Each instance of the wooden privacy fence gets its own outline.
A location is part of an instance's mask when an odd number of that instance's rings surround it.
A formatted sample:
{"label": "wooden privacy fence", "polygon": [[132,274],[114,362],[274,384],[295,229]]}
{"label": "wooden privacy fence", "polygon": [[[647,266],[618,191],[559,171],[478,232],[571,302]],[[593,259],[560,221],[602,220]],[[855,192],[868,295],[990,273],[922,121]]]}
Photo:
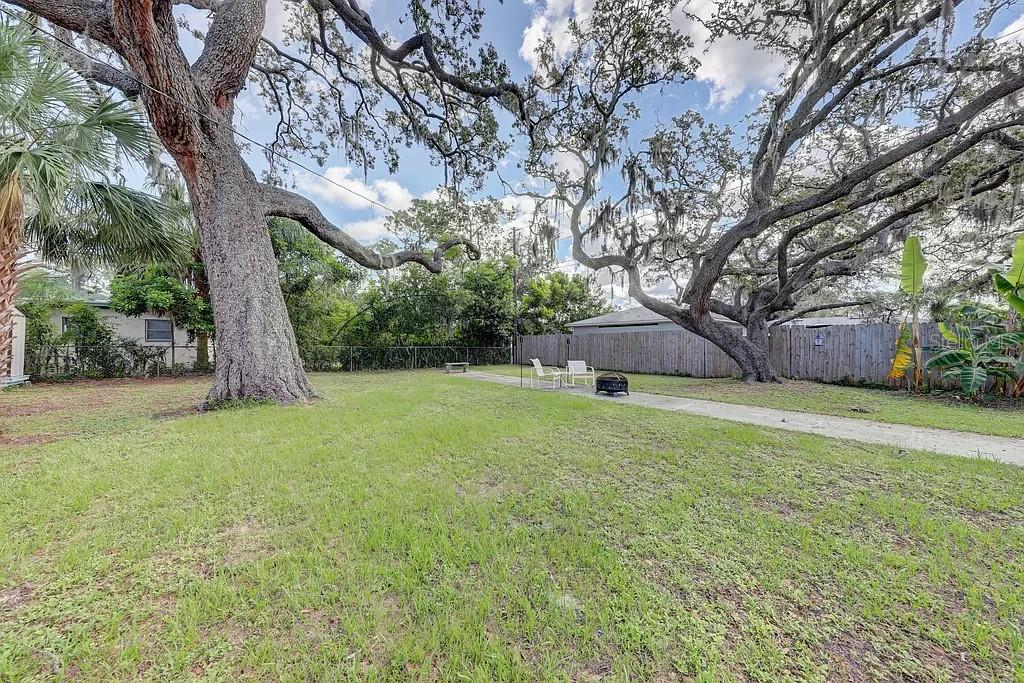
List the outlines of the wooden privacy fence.
{"label": "wooden privacy fence", "polygon": [[[517,363],[529,363],[530,358],[540,358],[545,365],[565,366],[567,359],[582,359],[596,368],[627,372],[705,377],[740,376],[739,367],[724,352],[712,343],[683,329],[660,331],[636,331],[567,335],[536,335],[519,337],[516,352]],[[813,328],[791,325],[771,329],[769,352],[774,367],[783,377],[831,382],[885,383],[898,335],[898,326],[894,324],[862,324]],[[922,346],[940,346],[943,340],[934,322],[922,325]],[[929,381],[934,387],[942,383],[936,372]]]}

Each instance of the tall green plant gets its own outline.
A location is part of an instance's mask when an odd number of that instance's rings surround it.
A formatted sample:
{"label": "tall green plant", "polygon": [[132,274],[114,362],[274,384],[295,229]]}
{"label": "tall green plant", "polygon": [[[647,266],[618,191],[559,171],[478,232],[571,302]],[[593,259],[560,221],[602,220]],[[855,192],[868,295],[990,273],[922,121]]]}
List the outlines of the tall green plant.
{"label": "tall green plant", "polygon": [[[972,396],[977,394],[983,389],[990,378],[1000,378],[1015,384],[1024,374],[1024,358],[1020,354],[1024,347],[1024,332],[1005,332],[998,316],[986,315],[987,311],[970,306],[975,312],[971,323],[940,324],[939,329],[943,336],[953,347],[933,349],[936,354],[927,362],[926,367],[940,369],[944,377],[957,379],[963,392]],[[1011,354],[1017,349],[1017,357]]]}
{"label": "tall green plant", "polygon": [[1024,320],[1024,236],[1020,236],[1016,241],[1011,253],[1011,263],[1009,269],[1004,273],[993,271],[992,275],[995,289],[1007,302],[1020,318]]}
{"label": "tall green plant", "polygon": [[901,324],[895,355],[888,375],[890,379],[897,380],[905,376],[907,371],[913,366],[913,386],[918,390],[923,382],[919,309],[920,305],[920,295],[923,289],[923,280],[927,265],[918,236],[911,236],[906,239],[902,256],[900,289],[910,296],[911,308],[911,326],[908,330],[905,322]]}

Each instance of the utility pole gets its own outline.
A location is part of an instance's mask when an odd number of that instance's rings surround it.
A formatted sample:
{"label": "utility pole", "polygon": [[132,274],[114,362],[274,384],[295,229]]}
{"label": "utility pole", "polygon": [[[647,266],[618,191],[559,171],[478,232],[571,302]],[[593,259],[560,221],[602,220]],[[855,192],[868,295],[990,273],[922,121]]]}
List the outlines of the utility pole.
{"label": "utility pole", "polygon": [[[517,351],[519,351],[519,344],[518,340],[519,330],[519,289],[518,276],[519,264],[518,241],[518,232],[516,224],[513,221],[512,230],[514,263],[513,270],[513,329],[511,351],[511,362],[515,364]],[[520,386],[523,387],[523,367],[520,361]]]}

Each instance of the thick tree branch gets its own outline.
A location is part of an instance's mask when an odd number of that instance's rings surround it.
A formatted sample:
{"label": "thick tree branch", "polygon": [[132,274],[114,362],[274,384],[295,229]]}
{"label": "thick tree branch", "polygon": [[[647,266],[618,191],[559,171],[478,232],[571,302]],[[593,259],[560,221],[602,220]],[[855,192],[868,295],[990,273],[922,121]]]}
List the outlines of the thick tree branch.
{"label": "thick tree branch", "polygon": [[11,3],[45,19],[54,25],[58,25],[75,33],[87,36],[102,43],[115,50],[119,50],[120,44],[113,25],[110,2],[105,0],[62,0],[58,3],[54,0],[7,0]]}
{"label": "thick tree branch", "polygon": [[963,127],[996,102],[1024,88],[1024,73],[1019,73],[989,88],[932,128],[849,171],[829,186],[811,195],[764,211],[752,213],[723,234],[710,249],[699,270],[690,281],[685,298],[693,306],[702,312],[707,310],[712,291],[726,262],[741,242],[762,233],[778,222],[820,208],[849,195],[857,186],[905,159],[922,152],[961,131]]}
{"label": "thick tree branch", "polygon": [[58,39],[55,43],[56,49],[60,52],[63,59],[69,66],[87,80],[116,89],[129,99],[139,96],[142,89],[138,78],[133,74],[101,61],[89,58],[73,47],[74,43],[74,33],[58,25],[54,31]]}
{"label": "thick tree branch", "polygon": [[[515,102],[514,112],[524,125],[529,125],[529,118],[526,106],[528,99],[523,91],[514,83],[499,83],[487,86],[478,84],[446,70],[437,57],[433,47],[433,37],[428,33],[420,33],[408,39],[397,47],[389,46],[373,25],[368,13],[360,9],[355,0],[309,0],[311,6],[318,10],[329,4],[351,32],[375,52],[396,67],[413,69],[422,73],[428,73],[439,81],[467,94],[484,99],[500,99],[509,95]],[[411,63],[406,60],[416,52],[422,53],[426,63]]]}
{"label": "thick tree branch", "polygon": [[206,35],[202,54],[192,67],[197,82],[202,85],[215,105],[222,108],[232,101],[245,85],[248,73],[253,63],[265,21],[266,0],[224,0],[218,6],[209,30]]}
{"label": "thick tree branch", "polygon": [[417,263],[433,273],[441,272],[446,252],[456,246],[463,246],[473,260],[480,258],[479,248],[471,241],[459,238],[448,240],[440,244],[431,252],[404,250],[389,254],[382,254],[366,247],[329,221],[320,211],[312,201],[300,195],[278,187],[264,184],[261,188],[266,206],[265,215],[291,219],[302,225],[319,239],[338,250],[361,265],[376,270],[391,269],[407,263]]}

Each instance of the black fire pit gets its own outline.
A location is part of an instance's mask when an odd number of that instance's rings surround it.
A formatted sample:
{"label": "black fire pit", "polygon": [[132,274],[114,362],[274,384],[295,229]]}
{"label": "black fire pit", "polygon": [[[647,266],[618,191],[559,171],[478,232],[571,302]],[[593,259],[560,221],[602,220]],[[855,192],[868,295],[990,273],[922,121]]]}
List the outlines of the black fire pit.
{"label": "black fire pit", "polygon": [[595,383],[596,387],[595,394],[604,391],[611,395],[621,392],[629,396],[628,387],[628,379],[623,374],[615,372],[609,372],[598,376]]}

